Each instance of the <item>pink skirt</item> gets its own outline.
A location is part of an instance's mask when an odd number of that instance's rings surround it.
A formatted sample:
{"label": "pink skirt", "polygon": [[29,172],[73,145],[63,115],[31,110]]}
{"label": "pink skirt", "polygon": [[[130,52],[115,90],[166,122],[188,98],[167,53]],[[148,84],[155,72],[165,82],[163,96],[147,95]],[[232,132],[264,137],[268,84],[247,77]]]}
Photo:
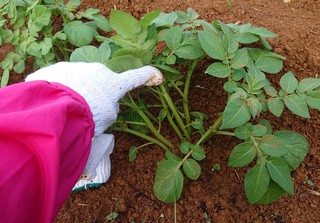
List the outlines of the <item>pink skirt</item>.
{"label": "pink skirt", "polygon": [[16,84],[0,89],[0,211],[0,222],[11,223],[23,222],[42,223],[52,222],[68,197],[73,187],[81,175],[86,163],[91,147],[91,142],[94,132],[94,124],[91,112],[84,98],[74,91],[60,84],[41,81],[33,81]]}

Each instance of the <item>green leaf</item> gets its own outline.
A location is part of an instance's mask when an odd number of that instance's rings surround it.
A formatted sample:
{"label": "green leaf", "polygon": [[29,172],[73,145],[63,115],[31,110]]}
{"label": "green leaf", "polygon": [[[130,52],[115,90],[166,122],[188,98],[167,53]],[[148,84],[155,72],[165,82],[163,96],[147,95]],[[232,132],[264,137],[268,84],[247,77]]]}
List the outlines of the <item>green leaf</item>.
{"label": "green leaf", "polygon": [[267,53],[263,53],[256,59],[255,63],[256,67],[260,70],[269,73],[277,73],[282,70],[283,63],[281,59],[274,57]]}
{"label": "green leaf", "polygon": [[152,59],[153,54],[149,50],[143,49],[125,48],[123,48],[118,50],[113,54],[113,58],[119,57],[120,56],[131,55],[141,60],[143,64],[150,64],[150,63]]}
{"label": "green leaf", "polygon": [[284,104],[281,99],[277,98],[269,98],[267,104],[268,102],[268,107],[271,113],[278,117],[280,117],[284,109]]}
{"label": "green leaf", "polygon": [[161,64],[154,64],[155,67],[161,70],[161,72],[166,76],[170,76],[168,75],[175,76],[175,77],[180,74],[180,72],[173,68],[172,68],[169,66]]}
{"label": "green leaf", "polygon": [[93,15],[95,15],[99,13],[100,11],[99,9],[93,8],[89,8],[84,12],[79,12],[77,18],[80,19],[82,18],[80,17],[83,17],[91,20],[93,19]]}
{"label": "green leaf", "polygon": [[250,109],[250,112],[252,116],[252,118],[255,118],[256,116],[260,117],[259,116],[262,111],[262,106],[259,100],[254,98],[248,98],[247,101],[247,103]]}
{"label": "green leaf", "polygon": [[204,159],[206,157],[204,152],[202,148],[200,147],[202,146],[197,145],[199,146],[195,146],[194,150],[193,148],[192,156],[195,160],[200,161]]}
{"label": "green leaf", "polygon": [[236,36],[238,42],[245,44],[249,44],[255,42],[259,40],[259,38],[255,35],[251,33],[238,33]]}
{"label": "green leaf", "polygon": [[79,48],[78,48],[73,51],[70,57],[70,61],[73,62],[97,62],[95,61],[95,57],[96,55],[98,50],[96,47],[92,46],[84,46]]}
{"label": "green leaf", "polygon": [[51,49],[53,45],[52,43],[52,39],[47,37],[42,41],[41,53],[42,55],[46,55]]}
{"label": "green leaf", "polygon": [[244,99],[240,98],[238,98],[233,100],[229,100],[225,109],[222,122],[221,129],[234,128],[242,125],[249,121],[251,116],[250,115],[250,111],[249,107]]}
{"label": "green leaf", "polygon": [[254,67],[250,67],[248,72],[245,78],[250,88],[250,91],[258,90],[262,88],[266,85],[266,78],[264,73]]}
{"label": "green leaf", "polygon": [[220,62],[215,62],[208,67],[205,72],[206,73],[213,76],[221,78],[223,78],[227,77],[231,74],[232,70],[228,67],[229,66]]}
{"label": "green leaf", "polygon": [[238,48],[239,45],[235,35],[227,25],[219,21],[219,24],[224,34],[222,39],[223,41],[223,45],[228,54],[229,55],[230,55],[236,52]]}
{"label": "green leaf", "polygon": [[247,49],[245,48],[241,48],[243,49],[240,49],[235,52],[235,56],[231,59],[230,63],[231,67],[235,69],[239,69],[245,67],[248,63],[248,56]]}
{"label": "green leaf", "polygon": [[196,59],[202,56],[203,54],[202,48],[201,47],[198,41],[194,39],[195,40],[189,40],[187,44],[183,43],[175,50],[174,51],[176,55],[180,58],[187,59],[192,59],[190,60]]}
{"label": "green leaf", "polygon": [[187,10],[187,15],[189,19],[190,17],[190,20],[196,20],[199,16],[199,15],[194,9],[189,7]]}
{"label": "green leaf", "polygon": [[267,167],[269,171],[272,180],[273,180],[278,184],[287,192],[292,195],[294,194],[294,188],[292,179],[290,174],[290,170],[288,165],[286,161],[282,158],[278,157],[269,157],[267,161]]}
{"label": "green leaf", "polygon": [[238,69],[234,70],[233,75],[232,73],[232,78],[234,81],[238,81],[245,77],[247,74],[246,70],[243,68],[242,69]]}
{"label": "green leaf", "polygon": [[80,21],[75,21],[65,24],[63,30],[65,33],[69,42],[74,45],[78,47],[84,46],[90,44],[93,38],[93,32],[91,28]]}
{"label": "green leaf", "polygon": [[150,12],[142,17],[140,21],[139,20],[140,25],[141,25],[146,28],[147,27],[148,27],[150,23],[160,15],[161,11],[162,10],[158,9],[152,12]]}
{"label": "green leaf", "polygon": [[237,83],[234,81],[229,81],[225,82],[223,87],[225,91],[229,93],[233,93],[235,88],[237,87]]}
{"label": "green leaf", "polygon": [[180,45],[182,38],[182,31],[180,27],[176,26],[172,28],[167,30],[165,36],[165,41],[169,49],[173,50],[177,49]]}
{"label": "green leaf", "polygon": [[190,148],[190,144],[187,142],[185,141],[181,143],[180,146],[180,150],[183,154],[187,154],[188,153]]}
{"label": "green leaf", "polygon": [[213,23],[210,23],[204,20],[199,20],[199,22],[203,28],[204,31],[214,34],[217,34],[219,32],[215,26],[214,27]]}
{"label": "green leaf", "polygon": [[27,47],[27,53],[31,55],[36,57],[40,57],[42,56],[41,53],[40,45],[36,42],[31,42]]}
{"label": "green leaf", "polygon": [[196,119],[191,123],[191,127],[198,130],[204,129],[204,124],[203,120],[199,119]]}
{"label": "green leaf", "polygon": [[266,38],[273,38],[278,36],[278,35],[266,29],[267,28],[257,27],[251,26],[246,29],[246,32],[250,32],[250,33]]}
{"label": "green leaf", "polygon": [[131,15],[125,12],[118,10],[111,10],[110,17],[110,22],[112,27],[117,33],[125,38],[130,38],[134,36],[137,36],[142,30],[142,26],[140,25],[138,20],[136,19]]}
{"label": "green leaf", "polygon": [[305,138],[305,137],[300,134],[290,131],[277,131],[273,133],[273,134],[280,139],[283,146],[287,151],[287,152],[283,157],[287,162],[289,164],[290,168],[294,170],[295,169],[299,166],[306,156],[308,152],[309,148],[309,146],[308,142]]}
{"label": "green leaf", "polygon": [[244,125],[245,126],[240,126],[236,128],[234,133],[237,138],[245,140],[250,137],[251,133],[251,131],[248,127]]}
{"label": "green leaf", "polygon": [[81,0],[69,0],[67,4],[66,3],[66,7],[67,11],[72,12],[76,10],[80,5],[81,4]]}
{"label": "green leaf", "polygon": [[66,34],[61,32],[62,31],[58,32],[54,35],[53,39],[57,39],[55,38],[62,40],[66,40],[67,38]]}
{"label": "green leaf", "polygon": [[113,71],[119,73],[132,69],[135,69],[143,66],[143,64],[141,60],[131,55],[123,55],[125,56],[121,56],[114,58],[111,59],[106,62],[106,66],[112,70]]}
{"label": "green leaf", "polygon": [[176,155],[174,154],[170,151],[166,151],[165,153],[165,157],[166,156],[168,160],[178,161],[178,162],[182,161],[182,159]]}
{"label": "green leaf", "polygon": [[257,164],[256,166],[249,170],[245,177],[244,182],[245,192],[249,202],[253,204],[260,200],[262,197],[266,192],[268,188],[270,180],[270,177],[267,169],[265,165],[266,164]]}
{"label": "green leaf", "polygon": [[203,113],[194,111],[195,112],[190,112],[191,116],[192,115],[197,119],[204,120],[209,118]]}
{"label": "green leaf", "polygon": [[186,176],[192,180],[197,180],[199,177],[201,173],[201,168],[199,164],[193,159],[187,159],[183,164],[183,169]]}
{"label": "green leaf", "polygon": [[272,48],[270,44],[266,41],[266,39],[261,37],[260,40],[261,45],[266,49],[268,50],[272,50]]}
{"label": "green leaf", "polygon": [[168,13],[164,14],[166,13],[160,14],[154,21],[153,19],[153,23],[157,26],[155,27],[170,27],[174,25],[174,23],[178,17],[178,15],[174,12],[170,12],[172,13]]}
{"label": "green leaf", "polygon": [[252,162],[256,155],[257,151],[257,149],[253,142],[249,141],[251,142],[245,142],[238,145],[233,149],[231,153],[228,161],[228,165],[234,167],[242,167]]}
{"label": "green leaf", "polygon": [[134,161],[137,157],[138,152],[138,148],[135,146],[131,146],[130,150],[129,151],[129,160],[130,162]]}
{"label": "green leaf", "polygon": [[222,40],[219,34],[206,31],[199,31],[199,38],[201,45],[204,50],[210,57],[215,59],[222,60],[226,59],[227,52],[226,51],[223,46]]}
{"label": "green leaf", "polygon": [[175,55],[172,54],[168,56],[165,61],[167,63],[165,64],[172,65],[176,63],[176,59],[177,59]]}
{"label": "green leaf", "polygon": [[310,107],[310,108],[319,110],[320,112],[320,92],[319,90],[319,95],[312,94],[314,92],[310,92],[310,93],[309,95],[308,92],[309,93],[308,91],[307,93],[306,101],[307,103]]}
{"label": "green leaf", "polygon": [[111,48],[108,41],[104,41],[99,47],[97,50],[97,52],[95,56],[95,60],[98,62],[105,64],[106,64],[109,59],[111,55]]}
{"label": "green leaf", "polygon": [[257,203],[262,204],[268,204],[273,202],[277,200],[287,193],[276,183],[272,180],[271,179],[268,188],[268,190],[266,192],[257,202]]}
{"label": "green leaf", "polygon": [[162,160],[156,165],[158,166],[155,177],[155,181],[153,189],[155,194],[158,199],[164,202],[168,203],[177,201],[180,197],[182,192],[184,179],[182,173],[179,168],[180,168],[181,162],[176,161],[172,160],[168,160],[164,159],[166,160]]}
{"label": "green leaf", "polygon": [[289,110],[295,114],[305,118],[310,118],[310,116],[307,105],[306,100],[295,94],[290,94],[292,95],[285,96],[284,101],[286,106]]}
{"label": "green leaf", "polygon": [[106,220],[113,222],[119,215],[119,213],[117,212],[114,212],[110,213],[110,214],[106,216]]}
{"label": "green leaf", "polygon": [[265,135],[262,139],[259,144],[259,146],[261,149],[262,150],[269,155],[274,156],[281,156],[287,153],[287,151],[282,144],[282,140],[277,137],[273,135]]}
{"label": "green leaf", "polygon": [[268,129],[267,130],[266,134],[270,134],[268,135],[272,134],[272,128],[269,122],[265,119],[264,119],[260,121],[259,124],[264,126]]}
{"label": "green leaf", "polygon": [[259,137],[263,136],[267,134],[267,127],[263,125],[259,124],[255,125],[252,128],[251,134],[254,136]]}
{"label": "green leaf", "polygon": [[168,109],[163,109],[159,112],[158,119],[161,123],[166,117],[168,113]]}
{"label": "green leaf", "polygon": [[37,31],[39,31],[45,26],[49,25],[51,18],[51,10],[48,8],[42,5],[36,5],[33,9],[30,17],[32,21],[32,22],[39,30]]}
{"label": "green leaf", "polygon": [[15,72],[19,74],[21,74],[25,69],[25,61],[24,60],[20,60],[16,65],[15,63],[14,70]]}
{"label": "green leaf", "polygon": [[267,86],[265,86],[264,89],[266,93],[267,94],[272,97],[276,97],[277,96],[277,92],[275,88],[269,85]]}
{"label": "green leaf", "polygon": [[97,14],[93,15],[92,16],[93,20],[98,27],[99,28],[104,31],[106,32],[110,32],[112,28],[111,29],[111,25],[107,19],[107,18],[101,15]]}
{"label": "green leaf", "polygon": [[298,85],[298,81],[295,77],[291,71],[289,71],[281,77],[280,82],[281,87],[285,92],[289,94],[294,92],[296,89]]}
{"label": "green leaf", "polygon": [[8,84],[10,73],[8,69],[4,69],[1,77],[1,85],[0,87],[4,87]]}
{"label": "green leaf", "polygon": [[311,91],[320,86],[320,78],[307,78],[300,81],[300,82],[296,90],[297,92],[302,93],[309,91]]}

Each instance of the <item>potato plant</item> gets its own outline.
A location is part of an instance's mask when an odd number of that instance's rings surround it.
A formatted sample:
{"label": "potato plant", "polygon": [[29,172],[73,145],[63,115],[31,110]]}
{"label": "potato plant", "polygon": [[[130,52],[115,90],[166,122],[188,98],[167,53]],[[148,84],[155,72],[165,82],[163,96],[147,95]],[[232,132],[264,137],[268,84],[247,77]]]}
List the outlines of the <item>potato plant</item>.
{"label": "potato plant", "polygon": [[[80,0],[71,0],[66,4],[61,1],[46,0],[42,1],[18,1],[1,0],[0,41],[16,45],[14,52],[9,53],[1,64],[3,72],[1,79],[2,86],[6,85],[11,70],[23,72],[26,58],[34,59],[36,68],[61,60],[99,62],[104,64],[114,71],[120,72],[150,64],[161,70],[165,76],[165,82],[159,86],[137,91],[135,95],[128,94],[121,102],[125,111],[119,115],[117,122],[107,131],[122,131],[141,137],[147,142],[143,145],[130,147],[129,158],[132,162],[137,156],[140,149],[153,143],[164,150],[165,158],[158,162],[154,185],[154,192],[157,198],[164,202],[176,202],[181,196],[185,177],[196,181],[201,173],[201,161],[207,156],[202,147],[210,138],[224,135],[233,136],[244,141],[232,149],[228,162],[230,167],[241,167],[251,165],[244,179],[244,189],[250,203],[271,203],[287,193],[294,194],[294,190],[291,172],[299,166],[308,152],[308,142],[302,135],[288,130],[274,131],[268,121],[260,118],[262,113],[269,112],[276,116],[281,116],[285,107],[295,114],[310,119],[309,108],[320,110],[320,78],[307,78],[299,82],[291,71],[285,74],[280,79],[281,90],[274,88],[268,80],[266,75],[278,73],[282,70],[283,62],[286,58],[273,52],[266,39],[278,36],[264,28],[255,27],[250,24],[226,24],[220,21],[208,22],[199,18],[198,14],[190,7],[187,12],[177,11],[162,13],[158,10],[148,13],[139,20],[124,11],[111,10],[109,21],[95,9],[89,9],[84,12],[75,11],[80,4]],[[206,114],[195,111],[190,111],[188,98],[191,79],[199,62],[209,58],[213,62],[206,69],[205,74],[226,79],[222,87],[228,94],[228,101],[216,120],[209,120]],[[176,145],[163,135],[162,126],[165,121],[180,140],[180,144]],[[61,30],[53,30],[52,16],[61,17],[63,22]],[[149,94],[154,95],[157,101],[153,104],[148,104],[142,99]],[[98,44],[92,45],[94,37]],[[182,72],[181,67],[185,67],[186,72]],[[109,32],[106,36],[100,31]],[[176,147],[180,150],[174,153]]]}
{"label": "potato plant", "polygon": [[[84,12],[76,11],[81,2],[80,0],[70,0],[65,5],[63,0],[0,0],[0,46],[3,44],[9,44],[14,47],[14,51],[7,54],[3,61],[1,61],[0,66],[2,70],[1,81],[1,87],[6,86],[8,82],[10,71],[14,70],[16,73],[22,73],[25,69],[26,60],[31,58],[35,69],[46,66],[49,64],[64,60],[65,61],[69,60],[70,54],[75,47],[80,47],[92,43],[94,36],[98,37],[97,28],[107,32],[111,30],[108,20],[103,16],[99,14],[100,9],[89,9]],[[57,26],[61,21],[62,25],[61,30],[54,30],[53,21]],[[86,22],[81,21],[86,18]]]}
{"label": "potato plant", "polygon": [[[139,95],[136,100],[130,95],[121,102],[128,108],[120,117],[113,129],[130,133],[143,138],[149,142],[139,147],[133,146],[130,150],[130,160],[134,160],[140,148],[153,143],[163,148],[165,152],[165,158],[158,162],[158,168],[155,176],[154,191],[157,198],[165,202],[174,202],[181,197],[185,176],[192,180],[197,180],[201,173],[200,163],[206,156],[202,146],[207,140],[216,135],[234,136],[244,141],[232,149],[227,165],[234,167],[243,167],[253,162],[253,166],[248,172],[244,180],[245,192],[250,203],[271,203],[287,193],[294,195],[293,182],[290,173],[300,165],[307,153],[309,146],[307,140],[300,134],[290,131],[274,131],[267,120],[258,120],[261,114],[268,111],[277,116],[281,116],[285,106],[296,115],[309,118],[308,107],[320,110],[320,79],[308,78],[299,82],[291,72],[284,74],[280,81],[281,89],[277,91],[266,78],[266,74],[275,74],[282,70],[283,62],[286,58],[273,52],[266,39],[278,36],[264,28],[255,27],[250,24],[225,24],[219,21],[208,22],[200,19],[198,14],[190,7],[187,12],[177,11],[165,14],[158,11],[147,14],[140,21],[125,12],[113,10],[110,15],[110,23],[116,34],[106,41],[119,47],[110,56],[109,65],[118,58],[132,56],[141,64],[151,64],[162,70],[166,77],[166,82],[155,88],[147,89],[160,101],[154,105],[146,104]],[[228,101],[217,120],[207,120],[206,114],[189,110],[188,95],[191,77],[198,63],[208,57],[215,61],[207,67],[206,74],[227,79],[223,87],[228,94]],[[178,155],[171,151],[176,146],[161,134],[161,122],[167,120],[181,142]],[[181,99],[174,101],[169,93],[171,87]],[[149,107],[160,107],[157,115],[149,113]],[[180,66],[187,66],[187,73],[182,73],[175,69]],[[123,70],[136,66],[128,59]],[[212,123],[209,127],[205,127],[204,122]],[[197,133],[201,137],[193,137]]]}

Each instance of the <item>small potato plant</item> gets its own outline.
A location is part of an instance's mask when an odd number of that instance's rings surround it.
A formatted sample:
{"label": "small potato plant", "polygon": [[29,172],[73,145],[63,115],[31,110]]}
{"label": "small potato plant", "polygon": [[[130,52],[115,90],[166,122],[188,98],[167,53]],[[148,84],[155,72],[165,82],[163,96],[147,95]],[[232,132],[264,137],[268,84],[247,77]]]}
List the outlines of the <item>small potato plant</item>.
{"label": "small potato plant", "polygon": [[[281,89],[277,89],[268,81],[267,76],[278,73],[282,70],[283,62],[286,58],[273,52],[267,40],[278,36],[264,28],[256,27],[250,24],[226,24],[220,21],[207,21],[200,19],[198,14],[190,7],[187,12],[177,11],[162,13],[158,10],[148,13],[139,20],[127,13],[119,10],[111,10],[109,20],[102,16],[97,9],[88,9],[84,12],[75,12],[81,1],[71,0],[66,4],[61,1],[17,1],[1,0],[0,35],[1,43],[10,43],[16,46],[15,51],[8,54],[1,64],[2,71],[1,86],[6,85],[10,71],[23,72],[26,58],[32,58],[35,62],[35,67],[41,67],[60,60],[95,62],[103,63],[115,72],[120,72],[150,64],[160,69],[165,76],[165,82],[158,86],[137,90],[134,95],[128,94],[121,102],[124,109],[117,121],[108,131],[122,131],[140,137],[146,141],[145,145],[131,147],[129,154],[130,162],[136,159],[139,149],[152,144],[162,148],[166,157],[158,162],[153,190],[157,198],[164,202],[176,202],[181,196],[185,179],[197,180],[201,174],[201,162],[206,156],[202,146],[212,137],[232,136],[244,141],[232,149],[228,162],[229,167],[239,167],[250,166],[244,180],[244,190],[249,202],[265,204],[275,201],[287,193],[293,195],[294,190],[291,172],[299,166],[308,152],[309,146],[307,140],[300,134],[287,130],[278,131],[273,129],[268,121],[260,118],[262,113],[269,112],[280,118],[285,108],[297,115],[310,119],[309,108],[320,110],[320,78],[308,78],[298,81],[292,72],[285,73],[280,80]],[[204,60],[213,62],[206,68],[205,74],[226,80],[222,87],[228,95],[226,105],[217,116],[217,120],[209,120],[207,115],[196,111],[190,111],[188,98],[191,79],[197,65]],[[164,121],[180,141],[179,145],[173,144],[163,133]],[[52,16],[61,17],[63,22],[61,30],[54,30],[52,26]],[[152,94],[155,99],[153,104],[147,103],[143,96]],[[94,38],[98,44],[91,45]],[[214,102],[207,106],[215,106]]]}

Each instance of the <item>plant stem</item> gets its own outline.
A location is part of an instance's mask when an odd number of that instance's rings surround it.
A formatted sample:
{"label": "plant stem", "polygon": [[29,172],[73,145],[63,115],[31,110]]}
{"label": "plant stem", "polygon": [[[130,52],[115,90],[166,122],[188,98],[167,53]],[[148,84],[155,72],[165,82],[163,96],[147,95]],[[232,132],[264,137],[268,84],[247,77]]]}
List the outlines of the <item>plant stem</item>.
{"label": "plant stem", "polygon": [[158,140],[154,138],[144,134],[128,128],[124,128],[116,127],[112,129],[115,130],[129,133],[135,135],[151,142],[158,145],[166,151],[170,151],[167,146]]}
{"label": "plant stem", "polygon": [[195,60],[191,63],[189,63],[188,70],[184,86],[183,97],[183,106],[186,123],[187,129],[189,136],[191,133],[191,124],[190,126],[191,121],[190,116],[188,102],[188,97],[189,89],[190,85],[191,77],[195,68],[198,63],[202,58],[200,59]]}
{"label": "plant stem", "polygon": [[176,120],[178,125],[183,132],[185,136],[187,139],[191,139],[191,137],[188,131],[187,130],[185,125],[174,104],[171,98],[167,92],[166,89],[162,83],[159,87],[162,92],[163,96],[171,110],[172,110],[174,116]]}
{"label": "plant stem", "polygon": [[129,96],[131,103],[130,103],[133,108],[135,109],[145,122],[147,126],[155,136],[169,147],[172,148],[174,148],[174,145],[168,140],[159,133],[154,126],[150,120],[144,112],[137,106],[135,102],[132,98],[130,94],[129,95]]}
{"label": "plant stem", "polygon": [[220,126],[222,122],[223,115],[220,115],[219,117],[212,126],[209,127],[209,128],[206,132],[197,142],[194,146],[194,148],[190,150],[182,160],[179,167],[180,168],[183,164],[193,152],[195,148],[203,143],[213,136],[217,131],[217,130]]}
{"label": "plant stem", "polygon": [[215,133],[216,135],[217,130],[220,126],[222,122],[223,115],[220,115],[213,125],[210,126],[204,135],[200,138],[196,144],[197,145],[199,145],[205,142],[211,138]]}
{"label": "plant stem", "polygon": [[152,121],[157,122],[158,122],[158,119],[154,116],[147,110],[146,109],[145,113]]}
{"label": "plant stem", "polygon": [[216,131],[215,134],[220,135],[234,136],[236,135],[232,132],[222,131]]}
{"label": "plant stem", "polygon": [[174,121],[173,120],[170,114],[169,109],[163,96],[161,95],[163,94],[159,94],[160,97],[159,98],[161,102],[164,109],[168,111],[166,116],[170,124],[177,134],[180,140],[184,139],[183,138],[183,136],[181,132]]}

